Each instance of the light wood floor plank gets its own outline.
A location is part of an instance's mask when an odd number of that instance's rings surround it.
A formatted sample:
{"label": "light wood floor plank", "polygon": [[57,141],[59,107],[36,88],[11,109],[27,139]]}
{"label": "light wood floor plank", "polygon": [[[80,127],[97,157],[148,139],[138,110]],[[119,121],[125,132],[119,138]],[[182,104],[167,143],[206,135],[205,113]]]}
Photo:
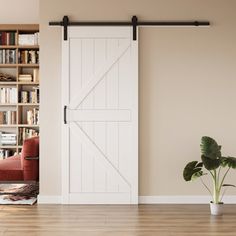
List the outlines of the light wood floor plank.
{"label": "light wood floor plank", "polygon": [[22,236],[55,236],[53,235],[62,236],[104,236],[110,235],[119,236],[198,236],[236,236],[236,205],[225,205],[225,212],[224,216],[216,217],[209,215],[209,205],[141,205],[137,206],[115,205],[46,205],[24,206],[2,206],[0,208],[0,236],[8,236],[15,235]]}

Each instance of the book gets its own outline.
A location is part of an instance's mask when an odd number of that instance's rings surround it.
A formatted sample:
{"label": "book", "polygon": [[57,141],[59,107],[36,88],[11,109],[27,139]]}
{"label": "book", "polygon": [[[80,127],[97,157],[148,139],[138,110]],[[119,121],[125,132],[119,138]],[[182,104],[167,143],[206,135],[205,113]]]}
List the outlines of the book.
{"label": "book", "polygon": [[16,43],[15,44],[16,40],[16,32],[12,31],[0,31],[0,45],[15,45]]}
{"label": "book", "polygon": [[23,81],[27,82],[31,82],[32,80],[32,75],[30,74],[20,74],[18,80],[22,82]]}
{"label": "book", "polygon": [[16,62],[16,50],[14,49],[1,49],[0,52],[0,64],[15,64]]}
{"label": "book", "polygon": [[39,45],[39,32],[35,32],[37,33],[29,34],[19,34],[18,39],[19,46],[20,45]]}
{"label": "book", "polygon": [[39,87],[37,86],[32,88],[34,89],[30,91],[22,90],[20,93],[20,102],[23,103],[39,103]]}
{"label": "book", "polygon": [[1,145],[16,145],[17,141],[17,135],[14,133],[8,133],[0,132],[0,141]]}
{"label": "book", "polygon": [[18,55],[19,61],[21,64],[35,64],[39,63],[39,55],[38,50],[20,50]]}
{"label": "book", "polygon": [[21,91],[20,94],[21,94],[20,98],[20,102],[23,103],[27,103],[28,101],[28,91]]}
{"label": "book", "polygon": [[30,125],[38,125],[39,123],[39,110],[38,108],[35,108],[28,110],[26,114],[27,114],[27,124]]}
{"label": "book", "polygon": [[19,34],[18,39],[18,44],[21,45],[35,45],[35,43],[34,34]]}
{"label": "book", "polygon": [[1,111],[0,114],[0,124],[4,124],[4,112]]}
{"label": "book", "polygon": [[13,151],[8,149],[0,149],[0,160],[3,160],[13,155]]}
{"label": "book", "polygon": [[15,87],[0,87],[0,103],[4,104],[9,103],[9,104],[13,104],[17,103],[17,88]]}
{"label": "book", "polygon": [[3,124],[11,125],[12,124],[16,124],[16,111],[12,111],[8,110],[10,111],[0,111],[0,122],[1,126]]}
{"label": "book", "polygon": [[39,82],[39,70],[40,69],[37,68],[33,69],[33,82]]}
{"label": "book", "polygon": [[26,139],[37,136],[39,135],[39,131],[37,129],[27,128],[20,128],[19,131],[19,143],[22,144],[24,143],[22,142]]}

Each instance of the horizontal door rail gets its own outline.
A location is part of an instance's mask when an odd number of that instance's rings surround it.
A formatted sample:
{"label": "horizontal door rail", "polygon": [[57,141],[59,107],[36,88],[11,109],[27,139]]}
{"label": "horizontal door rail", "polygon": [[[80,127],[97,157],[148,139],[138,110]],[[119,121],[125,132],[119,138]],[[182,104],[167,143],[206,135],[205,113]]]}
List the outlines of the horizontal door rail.
{"label": "horizontal door rail", "polygon": [[67,30],[68,26],[133,26],[133,40],[136,40],[137,36],[137,27],[140,26],[191,26],[195,27],[200,26],[209,26],[211,22],[207,21],[138,21],[138,20],[137,16],[133,16],[131,20],[132,21],[80,21],[82,22],[76,21],[70,21],[68,16],[64,16],[62,20],[63,21],[55,21],[49,22],[50,27],[51,26],[63,26],[64,28],[64,40],[67,40],[68,36]]}

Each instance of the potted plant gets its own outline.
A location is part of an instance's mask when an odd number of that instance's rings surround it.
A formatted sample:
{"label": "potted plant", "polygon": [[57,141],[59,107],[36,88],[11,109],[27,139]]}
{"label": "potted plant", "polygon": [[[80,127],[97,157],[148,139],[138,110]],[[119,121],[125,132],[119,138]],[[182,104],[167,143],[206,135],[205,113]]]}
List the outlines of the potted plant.
{"label": "potted plant", "polygon": [[[199,178],[204,186],[207,190],[212,196],[212,200],[210,204],[211,214],[214,215],[223,215],[223,204],[222,199],[225,193],[226,187],[236,187],[235,185],[231,184],[225,184],[225,180],[227,175],[231,169],[236,169],[236,157],[229,157],[222,156],[221,151],[221,146],[217,144],[217,143],[214,139],[210,137],[204,136],[201,140],[201,162],[195,161],[189,162],[185,167],[183,172],[183,176],[186,181],[192,181]],[[212,191],[205,183],[202,177],[206,175],[211,177],[213,184]],[[223,173],[223,168],[225,170]]]}

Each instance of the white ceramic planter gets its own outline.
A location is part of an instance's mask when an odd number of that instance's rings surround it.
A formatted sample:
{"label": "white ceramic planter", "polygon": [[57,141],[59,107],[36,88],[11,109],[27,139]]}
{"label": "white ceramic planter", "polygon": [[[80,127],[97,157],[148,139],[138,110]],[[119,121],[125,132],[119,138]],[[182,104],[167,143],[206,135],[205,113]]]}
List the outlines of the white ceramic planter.
{"label": "white ceramic planter", "polygon": [[215,215],[218,216],[223,215],[223,206],[224,206],[223,202],[222,202],[218,204],[217,204],[210,202],[210,205],[211,215]]}

